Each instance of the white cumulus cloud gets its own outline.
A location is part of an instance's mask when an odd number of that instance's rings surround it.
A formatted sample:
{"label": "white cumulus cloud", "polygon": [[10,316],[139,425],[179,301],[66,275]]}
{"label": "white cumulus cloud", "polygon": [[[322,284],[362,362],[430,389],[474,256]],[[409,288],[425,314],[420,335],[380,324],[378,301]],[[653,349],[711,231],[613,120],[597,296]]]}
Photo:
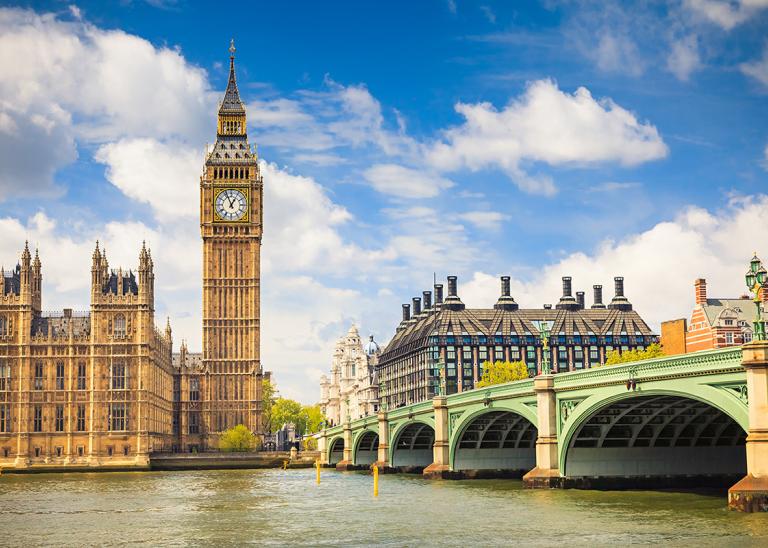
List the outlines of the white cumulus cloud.
{"label": "white cumulus cloud", "polygon": [[446,130],[442,139],[433,145],[427,153],[429,163],[440,170],[454,170],[464,167],[474,170],[495,167],[503,169],[522,190],[535,193],[552,194],[556,191],[553,181],[548,177],[531,174],[526,164],[539,162],[554,166],[586,167],[598,164],[609,163],[631,166],[666,157],[668,149],[655,126],[638,120],[634,114],[607,98],[596,101],[585,87],[579,88],[572,94],[561,91],[552,80],[540,80],[530,84],[523,95],[513,100],[500,110],[487,103],[472,104],[458,103],[455,108],[465,119],[463,124]]}
{"label": "white cumulus cloud", "polygon": [[437,196],[441,191],[455,186],[453,182],[435,174],[394,164],[377,164],[366,170],[363,175],[373,188],[382,193],[402,198],[429,198]]}

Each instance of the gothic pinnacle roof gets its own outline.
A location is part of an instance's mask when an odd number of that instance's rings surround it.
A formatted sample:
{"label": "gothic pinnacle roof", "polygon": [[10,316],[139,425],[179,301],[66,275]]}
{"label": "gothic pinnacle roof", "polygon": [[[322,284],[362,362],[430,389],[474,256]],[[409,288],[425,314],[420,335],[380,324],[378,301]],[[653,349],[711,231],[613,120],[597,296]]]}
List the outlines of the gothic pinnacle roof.
{"label": "gothic pinnacle roof", "polygon": [[245,113],[245,108],[240,98],[237,86],[234,64],[234,52],[235,54],[234,40],[232,40],[229,50],[230,52],[230,67],[228,84],[225,93],[224,98],[219,109],[220,114],[224,113],[231,114]]}

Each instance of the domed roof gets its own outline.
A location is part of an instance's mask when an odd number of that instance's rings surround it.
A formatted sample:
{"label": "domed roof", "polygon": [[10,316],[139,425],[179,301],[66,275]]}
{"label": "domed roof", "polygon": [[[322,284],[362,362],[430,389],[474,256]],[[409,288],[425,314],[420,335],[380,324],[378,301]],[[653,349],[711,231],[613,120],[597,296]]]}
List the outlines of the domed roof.
{"label": "domed roof", "polygon": [[356,326],[353,324],[350,328],[347,335],[349,337],[359,337],[359,332]]}
{"label": "domed roof", "polygon": [[364,350],[366,355],[370,356],[376,354],[380,352],[380,348],[378,344],[374,340],[373,335],[369,335],[369,340],[364,346]]}

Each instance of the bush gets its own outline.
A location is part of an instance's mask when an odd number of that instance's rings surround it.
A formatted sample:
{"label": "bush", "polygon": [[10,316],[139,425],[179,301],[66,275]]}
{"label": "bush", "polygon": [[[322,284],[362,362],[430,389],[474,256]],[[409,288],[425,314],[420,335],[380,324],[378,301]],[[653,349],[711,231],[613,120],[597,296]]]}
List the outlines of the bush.
{"label": "bush", "polygon": [[650,345],[645,350],[640,350],[636,349],[624,351],[623,353],[616,350],[609,351],[606,356],[605,366],[609,366],[659,357],[664,355],[662,347],[659,344],[655,343]]}
{"label": "bush", "polygon": [[480,388],[509,382],[529,378],[527,366],[523,361],[509,362],[495,361],[497,362],[485,362],[483,365],[483,372],[481,378],[475,387]]}
{"label": "bush", "polygon": [[225,431],[221,436],[219,440],[219,450],[226,452],[246,452],[256,450],[259,446],[259,438],[252,433],[246,426],[240,424]]}

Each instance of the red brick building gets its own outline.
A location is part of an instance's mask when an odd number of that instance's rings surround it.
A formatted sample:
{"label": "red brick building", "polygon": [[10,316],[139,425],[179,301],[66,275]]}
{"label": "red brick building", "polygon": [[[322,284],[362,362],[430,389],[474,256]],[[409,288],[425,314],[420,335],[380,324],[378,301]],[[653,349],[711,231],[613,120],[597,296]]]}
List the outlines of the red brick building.
{"label": "red brick building", "polygon": [[[667,354],[675,354],[742,345],[752,340],[752,324],[755,313],[754,301],[746,295],[736,298],[709,298],[707,294],[707,286],[705,278],[695,280],[695,303],[689,323],[684,320],[673,320],[662,323],[661,330],[662,344]],[[768,290],[764,290],[760,293],[764,302],[768,299]]]}

